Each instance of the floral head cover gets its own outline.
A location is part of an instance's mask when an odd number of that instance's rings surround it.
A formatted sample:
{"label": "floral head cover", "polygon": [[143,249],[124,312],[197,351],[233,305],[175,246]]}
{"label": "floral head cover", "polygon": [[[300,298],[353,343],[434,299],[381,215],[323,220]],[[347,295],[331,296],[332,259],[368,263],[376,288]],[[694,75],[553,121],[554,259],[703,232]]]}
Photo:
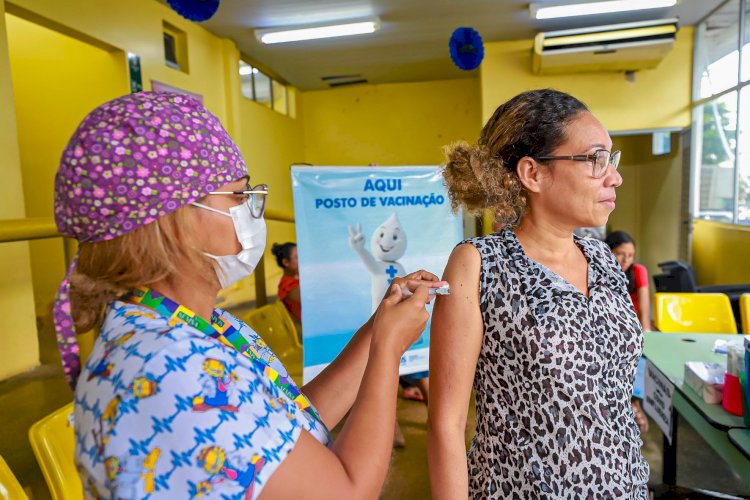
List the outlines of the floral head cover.
{"label": "floral head cover", "polygon": [[[242,155],[217,118],[192,98],[181,94],[141,92],[123,96],[101,105],[84,118],[64,150],[55,180],[55,196],[54,211],[58,231],[83,243],[108,240],[124,235],[208,194],[225,184],[248,175]],[[69,277],[76,263],[75,258],[59,288],[53,310],[57,339],[66,379],[74,389],[80,370],[80,362],[69,300]]]}

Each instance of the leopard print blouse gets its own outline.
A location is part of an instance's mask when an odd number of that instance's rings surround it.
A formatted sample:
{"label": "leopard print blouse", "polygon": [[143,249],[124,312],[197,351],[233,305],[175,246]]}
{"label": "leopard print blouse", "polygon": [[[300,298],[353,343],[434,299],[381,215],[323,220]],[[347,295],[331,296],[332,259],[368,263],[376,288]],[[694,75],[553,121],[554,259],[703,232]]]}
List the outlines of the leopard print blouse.
{"label": "leopard print blouse", "polygon": [[628,295],[625,277],[608,248],[598,240],[574,237],[588,262],[589,298],[546,267],[526,257],[514,233],[507,229],[502,232],[465,241],[476,247],[481,255],[480,304],[484,327],[484,336],[474,380],[477,407],[476,433],[468,453],[469,498],[646,498],[649,467],[640,451],[642,443],[630,402],[636,368],[642,352],[643,334]]}

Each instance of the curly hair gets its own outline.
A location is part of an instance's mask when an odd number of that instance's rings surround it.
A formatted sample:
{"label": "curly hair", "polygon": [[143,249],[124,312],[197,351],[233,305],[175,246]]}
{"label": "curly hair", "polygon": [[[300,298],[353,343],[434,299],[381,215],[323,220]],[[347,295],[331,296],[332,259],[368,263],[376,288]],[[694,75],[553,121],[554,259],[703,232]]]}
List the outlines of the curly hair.
{"label": "curly hair", "polygon": [[101,325],[107,304],[135,287],[150,286],[159,281],[172,279],[179,272],[183,272],[186,266],[176,267],[186,263],[195,271],[210,279],[215,275],[212,261],[199,250],[190,236],[185,206],[131,232],[114,239],[80,245],[78,261],[70,278],[70,292],[71,310],[77,332],[86,332]]}
{"label": "curly hair", "polygon": [[568,94],[552,89],[540,89],[521,93],[498,107],[483,128],[478,142],[474,146],[463,141],[444,148],[446,159],[443,171],[452,207],[455,211],[460,204],[470,213],[479,214],[486,208],[494,210],[496,221],[512,226],[516,224],[526,211],[528,202],[525,190],[516,172],[517,163],[524,157],[548,156],[566,140],[566,127],[579,113],[589,111],[585,104]]}

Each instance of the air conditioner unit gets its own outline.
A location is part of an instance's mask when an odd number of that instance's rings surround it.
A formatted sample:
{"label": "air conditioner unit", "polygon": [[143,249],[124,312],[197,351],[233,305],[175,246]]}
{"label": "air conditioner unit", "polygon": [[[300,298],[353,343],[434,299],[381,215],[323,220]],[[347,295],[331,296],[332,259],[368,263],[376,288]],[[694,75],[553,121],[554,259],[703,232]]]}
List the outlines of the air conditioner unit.
{"label": "air conditioner unit", "polygon": [[535,37],[532,61],[532,72],[540,74],[549,74],[615,71],[630,71],[655,68],[673,46],[679,26],[678,18],[630,23],[587,28],[540,33]]}

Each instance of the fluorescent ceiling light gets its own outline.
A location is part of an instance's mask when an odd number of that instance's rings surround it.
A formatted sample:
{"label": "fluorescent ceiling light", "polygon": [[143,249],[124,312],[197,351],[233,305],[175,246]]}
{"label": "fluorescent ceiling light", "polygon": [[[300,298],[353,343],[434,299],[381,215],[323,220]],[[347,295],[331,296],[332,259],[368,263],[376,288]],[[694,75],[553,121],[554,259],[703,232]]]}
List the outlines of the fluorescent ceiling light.
{"label": "fluorescent ceiling light", "polygon": [[376,31],[380,28],[379,20],[375,19],[342,24],[318,26],[301,28],[282,28],[255,30],[256,37],[261,43],[268,44],[280,43],[345,36],[372,33]]}
{"label": "fluorescent ceiling light", "polygon": [[529,6],[532,17],[538,19],[550,19],[554,18],[600,14],[669,7],[675,6],[678,0],[608,0],[592,2],[561,5],[530,4]]}

